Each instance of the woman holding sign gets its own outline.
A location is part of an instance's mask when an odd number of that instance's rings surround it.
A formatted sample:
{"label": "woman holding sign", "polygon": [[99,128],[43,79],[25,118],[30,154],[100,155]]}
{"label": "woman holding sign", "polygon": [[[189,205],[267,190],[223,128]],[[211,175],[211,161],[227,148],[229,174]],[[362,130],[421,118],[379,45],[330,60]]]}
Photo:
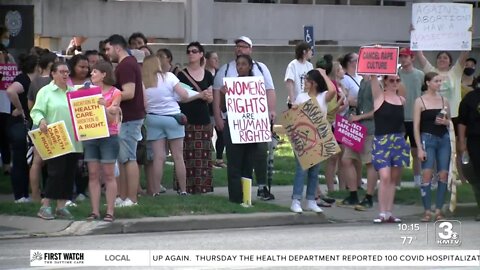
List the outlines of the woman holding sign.
{"label": "woman holding sign", "polygon": [[[305,92],[298,95],[295,101],[295,105],[291,109],[298,109],[298,105],[304,103],[312,98],[316,98],[321,111],[323,112],[326,120],[327,110],[327,103],[335,97],[336,97],[336,88],[323,69],[317,69],[307,72],[305,79]],[[306,197],[307,201],[307,210],[319,213],[324,211],[317,205],[315,198],[315,194],[318,183],[318,177],[320,166],[320,164],[317,164],[305,171],[301,166],[298,158],[296,156],[296,170],[293,187],[291,211],[297,213],[302,213],[303,211],[301,204],[305,174],[308,174]]]}
{"label": "woman holding sign", "polygon": [[441,211],[445,198],[446,193],[451,152],[450,138],[448,128],[450,124],[449,115],[449,101],[438,93],[442,83],[442,78],[438,73],[430,72],[425,75],[423,88],[424,94],[416,99],[414,107],[414,134],[417,145],[422,146],[418,148],[418,156],[421,161],[423,181],[420,187],[421,191],[422,201],[425,209],[425,213],[421,221],[426,222],[430,222],[432,217],[431,208],[431,182],[433,175],[433,170],[435,163],[439,177],[436,202],[435,220],[440,220],[444,218]]}
{"label": "woman holding sign", "polygon": [[[83,151],[81,142],[75,141],[73,126],[67,99],[67,93],[74,89],[67,85],[70,71],[65,63],[56,62],[52,67],[51,74],[53,81],[41,89],[37,95],[35,104],[30,113],[34,125],[38,125],[41,132],[45,133],[49,132],[47,125],[62,121],[64,121],[69,135],[69,139],[73,145],[73,152],[46,160],[48,173],[48,178],[45,189],[45,196],[40,209],[37,215],[42,218],[47,220],[54,219],[55,217],[71,219],[73,217],[65,206],[66,201],[71,198],[73,189],[73,181],[75,177],[75,170],[79,158],[79,154]],[[50,204],[50,200],[57,200],[56,210],[53,214]]]}
{"label": "woman holding sign", "polygon": [[374,116],[375,128],[372,155],[374,168],[378,171],[380,178],[380,182],[378,190],[378,196],[380,212],[378,217],[373,220],[374,223],[401,223],[400,219],[392,215],[393,204],[396,188],[396,184],[399,180],[402,172],[402,167],[409,166],[410,158],[410,146],[405,142],[404,135],[405,130],[404,123],[404,110],[405,98],[397,94],[400,86],[400,79],[397,75],[383,76],[383,89],[375,74],[371,78],[371,85],[374,102]]}
{"label": "woman holding sign", "polygon": [[103,220],[109,222],[114,221],[114,208],[117,191],[117,185],[115,177],[115,163],[117,159],[119,151],[119,142],[118,138],[119,128],[121,122],[120,113],[121,91],[113,86],[115,83],[112,64],[102,61],[94,65],[91,74],[91,79],[94,84],[102,89],[102,94],[104,101],[100,102],[105,106],[110,137],[89,140],[83,142],[84,150],[84,160],[88,163],[89,185],[88,183],[92,207],[92,211],[86,220],[97,220],[100,216],[99,207],[101,194],[100,175],[102,175],[106,188],[106,192],[107,210]]}

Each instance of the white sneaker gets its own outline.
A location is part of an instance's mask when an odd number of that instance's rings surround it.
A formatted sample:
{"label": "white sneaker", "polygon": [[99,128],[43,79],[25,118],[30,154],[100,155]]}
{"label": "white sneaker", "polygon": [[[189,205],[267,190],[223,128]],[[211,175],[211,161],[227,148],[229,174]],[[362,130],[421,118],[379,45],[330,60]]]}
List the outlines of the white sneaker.
{"label": "white sneaker", "polygon": [[65,204],[65,207],[77,207],[77,204],[76,204],[70,200],[67,200]]}
{"label": "white sneaker", "polygon": [[22,197],[22,198],[15,200],[14,203],[26,203],[30,202],[30,199],[28,198]]}
{"label": "white sneaker", "polygon": [[77,202],[83,201],[87,198],[86,197],[84,194],[80,193],[76,198],[75,201],[79,201]]}
{"label": "white sneaker", "polygon": [[314,200],[308,200],[307,203],[307,209],[308,211],[312,211],[317,213],[321,213],[324,211],[316,204],[318,203]]}
{"label": "white sneaker", "polygon": [[138,203],[132,201],[128,198],[126,198],[122,204],[121,207],[129,207],[138,205]]}
{"label": "white sneaker", "polygon": [[124,202],[120,197],[118,197],[115,199],[114,206],[117,207],[122,207],[122,206]]}
{"label": "white sneaker", "polygon": [[290,209],[292,212],[297,213],[302,213],[303,211],[301,207],[301,202],[299,200],[295,199],[293,199],[292,202]]}

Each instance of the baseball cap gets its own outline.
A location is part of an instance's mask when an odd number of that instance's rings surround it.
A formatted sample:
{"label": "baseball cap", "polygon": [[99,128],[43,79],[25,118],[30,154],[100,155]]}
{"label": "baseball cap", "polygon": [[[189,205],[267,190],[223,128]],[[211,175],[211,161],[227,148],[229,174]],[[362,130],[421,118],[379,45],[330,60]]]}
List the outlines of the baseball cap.
{"label": "baseball cap", "polygon": [[401,48],[399,52],[399,56],[403,55],[406,56],[414,56],[414,54],[410,49],[409,47],[404,47],[406,48]]}
{"label": "baseball cap", "polygon": [[236,39],[235,39],[234,43],[236,44],[241,41],[245,42],[246,43],[251,47],[253,47],[253,44],[250,38],[245,36],[241,36],[239,37]]}

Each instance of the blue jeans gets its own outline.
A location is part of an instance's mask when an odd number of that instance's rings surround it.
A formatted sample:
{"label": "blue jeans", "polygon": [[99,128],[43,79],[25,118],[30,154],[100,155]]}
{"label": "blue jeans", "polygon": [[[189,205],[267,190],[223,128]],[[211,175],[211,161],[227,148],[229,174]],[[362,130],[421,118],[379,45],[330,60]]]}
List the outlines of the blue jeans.
{"label": "blue jeans", "polygon": [[445,171],[449,171],[450,160],[451,152],[450,138],[448,133],[446,133],[441,137],[427,133],[421,133],[421,139],[425,149],[424,150],[426,153],[426,160],[421,163],[422,170],[429,169],[433,169],[435,162],[436,164],[438,172]]}
{"label": "blue jeans", "polygon": [[295,157],[296,163],[296,169],[293,186],[293,190],[292,199],[296,199],[301,200],[303,192],[305,175],[307,174],[307,183],[306,200],[314,200],[317,186],[319,181],[318,178],[320,167],[320,163],[312,167],[307,170],[303,170],[301,166],[297,157]]}

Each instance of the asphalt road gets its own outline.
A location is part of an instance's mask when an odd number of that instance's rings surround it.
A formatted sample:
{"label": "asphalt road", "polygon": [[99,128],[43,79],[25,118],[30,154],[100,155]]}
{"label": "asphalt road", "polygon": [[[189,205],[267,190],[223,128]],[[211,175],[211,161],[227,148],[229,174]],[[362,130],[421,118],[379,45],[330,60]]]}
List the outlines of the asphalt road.
{"label": "asphalt road", "polygon": [[[409,223],[404,223],[403,231],[397,224],[384,224],[380,225],[366,224],[336,224],[309,226],[272,227],[268,228],[175,232],[135,234],[107,235],[72,237],[30,238],[0,241],[0,269],[14,269],[29,268],[30,249],[43,249],[90,250],[94,249],[107,250],[182,250],[186,249],[201,250],[361,250],[397,250],[412,249],[417,250],[432,249],[441,251],[447,249],[478,250],[480,241],[479,223],[472,221],[463,221],[460,228],[456,230],[462,241],[460,247],[441,247],[434,241],[435,233],[434,223],[416,225]],[[253,269],[247,267],[234,269]]]}

